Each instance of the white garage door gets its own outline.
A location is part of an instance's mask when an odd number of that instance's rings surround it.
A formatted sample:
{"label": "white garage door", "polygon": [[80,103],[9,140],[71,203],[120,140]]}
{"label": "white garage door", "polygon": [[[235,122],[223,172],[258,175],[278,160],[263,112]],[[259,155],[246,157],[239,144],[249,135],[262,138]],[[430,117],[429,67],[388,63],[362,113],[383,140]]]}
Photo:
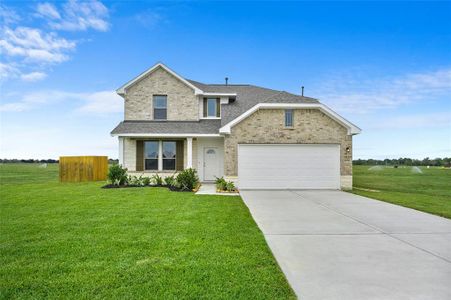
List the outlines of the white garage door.
{"label": "white garage door", "polygon": [[340,189],[340,146],[335,144],[257,144],[253,145],[247,144],[240,144],[238,147],[238,171],[239,187],[243,189]]}

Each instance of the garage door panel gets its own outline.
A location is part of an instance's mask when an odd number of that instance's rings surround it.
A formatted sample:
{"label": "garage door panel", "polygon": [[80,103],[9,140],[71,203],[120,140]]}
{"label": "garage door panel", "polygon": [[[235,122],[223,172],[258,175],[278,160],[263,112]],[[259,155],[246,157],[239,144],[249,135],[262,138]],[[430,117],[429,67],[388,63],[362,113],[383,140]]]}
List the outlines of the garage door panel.
{"label": "garage door panel", "polygon": [[297,189],[339,189],[340,150],[339,145],[314,145],[310,144],[276,145],[239,145],[238,156],[238,166],[239,186],[243,189],[284,189],[288,188]]}
{"label": "garage door panel", "polygon": [[293,189],[328,189],[335,188],[335,178],[324,179],[319,182],[316,180],[312,180],[308,178],[302,178],[297,181],[293,181],[288,179],[278,182],[277,186],[274,186],[275,181],[266,179],[254,179],[246,181],[246,186],[242,189],[253,189],[251,188],[258,189],[288,189],[286,188]]}

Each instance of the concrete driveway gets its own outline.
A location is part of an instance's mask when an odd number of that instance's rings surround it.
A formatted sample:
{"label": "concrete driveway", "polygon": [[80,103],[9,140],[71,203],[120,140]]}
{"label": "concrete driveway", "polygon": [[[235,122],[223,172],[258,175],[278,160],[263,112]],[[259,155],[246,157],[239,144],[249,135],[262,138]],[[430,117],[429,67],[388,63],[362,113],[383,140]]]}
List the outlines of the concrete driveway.
{"label": "concrete driveway", "polygon": [[435,216],[399,206],[339,191],[242,191],[241,195],[263,233],[278,262],[297,295],[304,299],[451,299],[451,220]]}

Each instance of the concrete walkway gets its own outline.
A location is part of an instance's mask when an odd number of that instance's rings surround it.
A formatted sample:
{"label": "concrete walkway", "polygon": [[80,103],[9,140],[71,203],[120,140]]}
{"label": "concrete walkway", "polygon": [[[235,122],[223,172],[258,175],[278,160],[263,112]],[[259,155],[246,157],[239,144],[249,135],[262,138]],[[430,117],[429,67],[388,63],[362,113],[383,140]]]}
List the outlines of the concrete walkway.
{"label": "concrete walkway", "polygon": [[212,195],[231,196],[239,196],[239,193],[221,193],[217,192],[216,187],[216,185],[212,183],[202,183],[200,189],[194,194],[199,195]]}
{"label": "concrete walkway", "polygon": [[395,205],[339,191],[241,191],[241,195],[263,233],[278,262],[297,295],[303,299],[451,299],[451,220]]}

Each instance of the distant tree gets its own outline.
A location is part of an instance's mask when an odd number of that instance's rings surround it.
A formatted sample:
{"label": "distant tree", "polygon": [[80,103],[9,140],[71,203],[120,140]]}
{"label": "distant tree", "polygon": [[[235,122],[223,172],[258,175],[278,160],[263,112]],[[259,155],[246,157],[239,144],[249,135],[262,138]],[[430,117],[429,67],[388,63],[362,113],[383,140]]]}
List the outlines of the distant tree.
{"label": "distant tree", "polygon": [[431,159],[427,157],[421,160],[417,159],[407,158],[401,158],[395,159],[389,159],[387,158],[383,160],[371,159],[358,159],[353,161],[353,165],[387,165],[394,166],[398,165],[413,166],[440,166],[451,167],[451,157],[437,158]]}
{"label": "distant tree", "polygon": [[422,165],[426,166],[431,164],[431,162],[429,158],[430,157],[427,157],[422,160]]}
{"label": "distant tree", "polygon": [[412,166],[412,159],[410,158],[406,158],[405,161],[405,165],[410,166]]}

